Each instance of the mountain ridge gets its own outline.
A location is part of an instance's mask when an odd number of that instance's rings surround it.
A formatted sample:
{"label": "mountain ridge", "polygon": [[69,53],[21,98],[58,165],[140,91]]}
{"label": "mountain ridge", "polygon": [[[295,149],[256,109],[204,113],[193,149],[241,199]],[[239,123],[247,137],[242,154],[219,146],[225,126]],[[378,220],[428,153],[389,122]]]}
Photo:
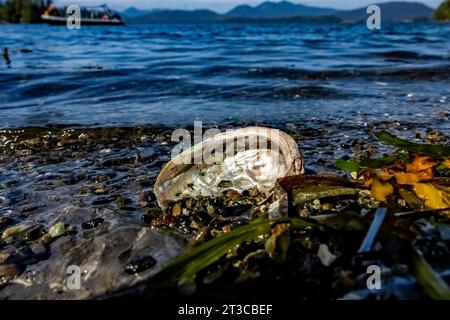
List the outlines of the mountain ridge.
{"label": "mountain ridge", "polygon": [[[316,7],[293,3],[288,1],[282,1],[278,2],[266,1],[256,6],[252,6],[244,4],[235,7],[224,14],[220,14],[210,10],[205,9],[189,10],[183,10],[157,9],[149,11],[142,10],[131,7],[123,12],[123,16],[128,23],[146,23],[165,22],[169,23],[206,22],[229,22],[238,21],[242,22],[249,21],[254,22],[263,21],[300,21],[304,20],[309,22],[314,21],[328,21],[355,22],[367,19],[366,7],[357,8],[352,10],[340,10],[329,8]],[[431,20],[434,13],[433,9],[420,2],[405,2],[393,1],[384,3],[377,4],[381,10],[382,21],[394,22],[398,21]]]}
{"label": "mountain ridge", "polygon": [[[393,1],[391,2],[378,4],[381,10],[381,19],[385,21],[404,21],[417,19],[424,18],[431,19],[434,13],[433,9],[420,2],[407,2]],[[359,20],[364,20],[367,18],[366,7],[343,11],[337,13],[336,16],[340,18],[344,21],[348,20],[352,21]]]}
{"label": "mountain ridge", "polygon": [[266,1],[254,7],[247,5],[240,5],[224,14],[227,17],[260,18],[264,18],[268,19],[272,18],[289,18],[299,16],[311,16],[326,15],[337,11],[336,9],[307,6],[302,4],[295,4],[288,1],[274,2],[270,1]]}

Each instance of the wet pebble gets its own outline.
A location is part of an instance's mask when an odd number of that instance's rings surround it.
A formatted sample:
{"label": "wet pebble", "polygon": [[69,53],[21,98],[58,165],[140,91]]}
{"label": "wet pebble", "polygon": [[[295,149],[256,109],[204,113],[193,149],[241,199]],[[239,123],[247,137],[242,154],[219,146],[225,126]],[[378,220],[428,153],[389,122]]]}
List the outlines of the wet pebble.
{"label": "wet pebble", "polygon": [[172,209],[172,215],[175,217],[179,216],[182,212],[182,207],[178,202]]}
{"label": "wet pebble", "polygon": [[94,194],[99,195],[101,195],[106,194],[106,190],[105,190],[102,188],[97,188],[94,192]]}
{"label": "wet pebble", "polygon": [[6,262],[11,255],[10,253],[6,252],[0,252],[0,264],[2,264]]}
{"label": "wet pebble", "polygon": [[60,223],[62,222],[58,223],[57,223],[50,228],[48,233],[49,233],[51,237],[56,238],[61,236],[65,234],[66,230],[64,223]]}
{"label": "wet pebble", "polygon": [[95,176],[94,179],[96,183],[99,183],[107,181],[112,179],[116,177],[118,173],[113,170],[107,170],[103,173],[101,173]]}
{"label": "wet pebble", "polygon": [[242,214],[248,210],[253,206],[249,205],[237,205],[235,206],[219,208],[218,209],[218,214],[220,214],[222,216],[227,217],[238,216]]}
{"label": "wet pebble", "polygon": [[48,234],[44,234],[40,239],[41,242],[45,245],[49,245],[54,239],[51,235],[47,233]]}
{"label": "wet pebble", "polygon": [[141,193],[141,194],[139,198],[138,203],[140,207],[148,207],[150,204],[155,202],[156,200],[156,198],[153,192],[148,191]]}
{"label": "wet pebble", "polygon": [[236,201],[241,195],[239,192],[233,189],[229,189],[225,191],[224,190],[223,194],[225,197],[232,201]]}
{"label": "wet pebble", "polygon": [[147,257],[141,257],[134,260],[133,260],[127,264],[125,268],[125,272],[129,274],[134,274],[139,273],[148,269],[156,265],[156,261],[153,257],[149,256],[145,256]]}
{"label": "wet pebble", "polygon": [[5,239],[17,233],[18,232],[25,230],[28,226],[27,225],[19,224],[20,225],[15,225],[10,227],[3,231],[1,239]]}
{"label": "wet pebble", "polygon": [[442,239],[448,241],[450,240],[450,226],[446,224],[442,224],[442,223],[438,225],[438,229],[440,233]]}
{"label": "wet pebble", "polygon": [[73,174],[71,175],[66,176],[61,180],[67,185],[73,185],[79,182],[84,180],[87,177],[83,174]]}
{"label": "wet pebble", "polygon": [[39,238],[46,233],[46,232],[43,226],[41,225],[35,225],[31,227],[18,234],[18,238],[24,241],[33,241]]}
{"label": "wet pebble", "polygon": [[118,166],[128,164],[132,164],[136,163],[139,159],[139,155],[138,154],[134,154],[132,155],[120,157],[113,157],[105,159],[103,159],[97,164],[101,167],[105,167]]}
{"label": "wet pebble", "polygon": [[136,208],[128,205],[132,203],[132,201],[131,199],[120,196],[116,199],[116,201],[118,208],[123,210],[132,211],[136,210]]}
{"label": "wet pebble", "polygon": [[2,229],[12,224],[13,222],[13,220],[9,217],[1,217],[0,220],[0,229]]}
{"label": "wet pebble", "polygon": [[259,191],[257,187],[256,186],[248,190],[248,193],[250,197],[257,197],[259,195]]}
{"label": "wet pebble", "polygon": [[145,188],[152,187],[154,184],[154,180],[147,177],[142,177],[144,178],[138,178],[136,181],[137,185],[138,183],[139,188]]}
{"label": "wet pebble", "polygon": [[156,219],[152,219],[150,224],[152,228],[160,228],[162,227],[164,222],[163,219],[159,218],[154,218]]}
{"label": "wet pebble", "polygon": [[111,196],[107,197],[106,196],[102,196],[97,198],[91,202],[91,205],[104,205],[112,202],[116,199],[115,198]]}
{"label": "wet pebble", "polygon": [[317,253],[317,255],[321,262],[324,266],[328,267],[333,264],[333,263],[337,258],[337,256],[331,253],[327,245],[325,244],[321,244]]}
{"label": "wet pebble", "polygon": [[46,254],[47,250],[46,246],[40,242],[35,242],[31,244],[30,243],[30,248],[32,252],[36,255],[40,256]]}
{"label": "wet pebble", "polygon": [[21,212],[24,213],[36,211],[40,206],[36,205],[27,205],[23,207],[22,206]]}
{"label": "wet pebble", "polygon": [[153,221],[154,220],[161,217],[162,216],[162,212],[160,209],[156,208],[151,208],[142,216],[141,221],[142,223],[150,225]]}
{"label": "wet pebble", "polygon": [[16,276],[20,274],[20,270],[18,266],[13,264],[8,264],[6,265],[0,265],[0,279],[4,279],[8,280],[12,279]]}
{"label": "wet pebble", "polygon": [[104,222],[104,219],[102,218],[96,218],[82,224],[82,228],[85,229],[91,229],[95,228],[99,225]]}

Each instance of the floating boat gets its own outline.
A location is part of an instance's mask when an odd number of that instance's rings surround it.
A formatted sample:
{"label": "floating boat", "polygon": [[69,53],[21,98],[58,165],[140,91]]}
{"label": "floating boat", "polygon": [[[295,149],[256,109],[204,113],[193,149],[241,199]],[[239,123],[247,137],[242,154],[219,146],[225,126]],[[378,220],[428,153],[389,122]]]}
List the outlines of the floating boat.
{"label": "floating boat", "polygon": [[[81,8],[81,12],[80,23],[81,26],[90,25],[106,25],[110,26],[119,25],[124,25],[124,23],[119,15],[111,10],[105,5],[102,5],[98,7],[85,7]],[[51,25],[67,25],[67,15],[65,14],[66,10],[55,8],[57,7],[50,6],[41,17],[41,19]]]}

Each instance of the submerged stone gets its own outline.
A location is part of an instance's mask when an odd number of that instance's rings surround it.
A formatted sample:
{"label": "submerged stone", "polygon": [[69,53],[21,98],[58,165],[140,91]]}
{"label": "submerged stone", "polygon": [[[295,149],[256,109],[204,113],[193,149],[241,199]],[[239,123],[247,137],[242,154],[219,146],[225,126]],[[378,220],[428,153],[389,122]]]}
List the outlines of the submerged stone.
{"label": "submerged stone", "polygon": [[125,272],[129,274],[134,274],[139,273],[152,267],[156,265],[156,261],[153,257],[149,256],[144,257],[138,258],[128,263],[125,268]]}
{"label": "submerged stone", "polygon": [[20,275],[20,270],[18,266],[13,264],[9,264],[5,265],[0,265],[0,285],[2,279],[8,280],[12,279],[18,275],[19,273]]}
{"label": "submerged stone", "polygon": [[102,218],[96,218],[82,224],[82,228],[85,229],[91,229],[95,228],[99,225],[104,222],[104,219]]}
{"label": "submerged stone", "polygon": [[64,223],[58,222],[60,223],[57,223],[50,228],[48,233],[49,233],[51,237],[56,238],[61,236],[65,234],[66,230]]}

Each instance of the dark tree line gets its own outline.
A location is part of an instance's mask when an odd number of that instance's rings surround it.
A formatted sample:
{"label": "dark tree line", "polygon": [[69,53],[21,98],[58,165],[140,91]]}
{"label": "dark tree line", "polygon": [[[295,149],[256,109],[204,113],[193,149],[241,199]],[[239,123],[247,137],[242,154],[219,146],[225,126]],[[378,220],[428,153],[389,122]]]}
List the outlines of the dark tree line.
{"label": "dark tree line", "polygon": [[446,0],[440,5],[436,11],[435,15],[435,19],[438,20],[445,20],[450,21],[450,0]]}
{"label": "dark tree line", "polygon": [[40,22],[41,18],[40,17],[42,14],[52,2],[51,0],[6,0],[5,2],[1,1],[0,6],[0,21],[3,21],[17,23],[23,23]]}

